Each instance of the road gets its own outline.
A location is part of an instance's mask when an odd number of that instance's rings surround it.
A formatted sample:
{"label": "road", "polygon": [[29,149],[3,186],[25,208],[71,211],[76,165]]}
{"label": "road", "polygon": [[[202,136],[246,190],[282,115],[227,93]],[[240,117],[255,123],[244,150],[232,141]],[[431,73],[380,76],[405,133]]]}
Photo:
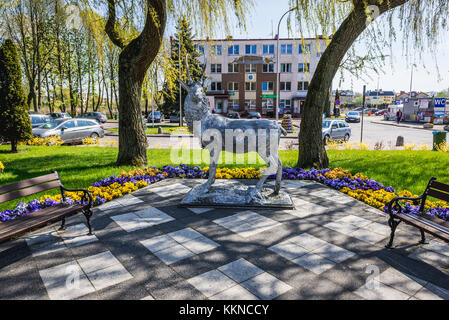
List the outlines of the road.
{"label": "road", "polygon": [[[398,149],[395,147],[397,136],[403,136],[406,144],[410,144],[414,143],[418,145],[426,144],[430,147],[432,144],[433,135],[431,130],[426,130],[418,128],[410,128],[374,123],[382,119],[382,117],[376,117],[373,116],[364,118],[363,142],[368,143],[371,149],[374,149],[374,145],[379,142],[383,142],[383,150]],[[153,136],[148,138],[149,148],[192,148],[194,149],[201,148],[196,138],[188,137],[155,137]],[[355,144],[360,142],[361,130],[361,123],[349,123],[353,133],[349,141]],[[297,146],[297,137],[292,134],[291,138],[282,138],[281,141],[280,149],[295,149]],[[118,140],[118,137],[108,136],[102,139],[102,143],[108,140]],[[105,128],[117,128],[117,123],[107,123]],[[294,124],[299,126],[299,120],[295,120]]]}

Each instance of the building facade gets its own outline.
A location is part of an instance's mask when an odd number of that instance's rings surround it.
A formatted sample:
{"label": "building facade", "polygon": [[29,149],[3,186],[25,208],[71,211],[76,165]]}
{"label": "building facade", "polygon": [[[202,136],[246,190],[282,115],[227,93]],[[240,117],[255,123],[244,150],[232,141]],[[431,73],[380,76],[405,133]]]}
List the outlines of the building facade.
{"label": "building facade", "polygon": [[392,91],[384,91],[381,90],[377,91],[368,91],[366,94],[366,104],[369,105],[380,105],[385,104],[389,105],[395,103],[395,93]]}
{"label": "building facade", "polygon": [[[206,73],[211,82],[207,92],[207,96],[212,112],[226,114],[231,111],[244,112],[256,111],[267,116],[274,115],[276,103],[276,90],[277,60],[276,51],[277,39],[235,39],[229,38],[220,40],[196,40],[196,48],[203,54],[200,58],[202,64],[206,63]],[[310,81],[317,66],[319,60],[326,47],[326,40],[320,37],[311,39],[280,39],[279,52],[280,72],[280,93],[279,108],[280,114],[288,113],[298,116],[302,113],[301,107],[304,103]]]}

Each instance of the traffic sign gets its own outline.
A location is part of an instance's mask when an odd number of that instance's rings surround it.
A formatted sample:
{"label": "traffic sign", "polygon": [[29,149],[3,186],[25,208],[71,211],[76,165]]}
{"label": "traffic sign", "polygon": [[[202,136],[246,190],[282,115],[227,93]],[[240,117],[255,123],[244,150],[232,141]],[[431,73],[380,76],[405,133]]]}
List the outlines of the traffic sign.
{"label": "traffic sign", "polygon": [[335,105],[340,105],[340,100],[338,99],[335,100]]}

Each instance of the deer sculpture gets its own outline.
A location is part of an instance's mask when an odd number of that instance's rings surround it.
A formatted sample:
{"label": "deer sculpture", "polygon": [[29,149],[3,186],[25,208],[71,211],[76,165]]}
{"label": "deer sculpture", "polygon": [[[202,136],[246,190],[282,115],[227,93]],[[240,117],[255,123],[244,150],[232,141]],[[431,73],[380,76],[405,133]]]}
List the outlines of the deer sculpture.
{"label": "deer sculpture", "polygon": [[280,190],[282,175],[282,164],[278,152],[279,143],[281,134],[287,135],[287,132],[275,121],[264,119],[229,119],[217,114],[212,114],[209,109],[208,102],[204,90],[211,82],[204,77],[206,62],[204,65],[202,75],[200,81],[193,81],[190,75],[189,67],[186,59],[186,68],[188,79],[188,83],[180,82],[187,92],[184,105],[185,118],[189,129],[195,136],[199,137],[202,148],[209,150],[210,154],[210,166],[208,180],[201,187],[201,192],[207,193],[215,181],[216,171],[221,151],[227,151],[231,153],[240,153],[257,152],[259,155],[269,166],[263,173],[255,188],[252,192],[260,195],[264,184],[267,178],[272,174],[276,174],[276,179],[274,193],[276,196]]}

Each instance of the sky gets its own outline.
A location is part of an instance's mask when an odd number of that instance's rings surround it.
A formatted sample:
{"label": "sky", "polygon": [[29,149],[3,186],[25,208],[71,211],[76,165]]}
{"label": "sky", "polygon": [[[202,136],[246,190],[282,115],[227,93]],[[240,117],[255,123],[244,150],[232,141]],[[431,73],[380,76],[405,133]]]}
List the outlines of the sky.
{"label": "sky", "polygon": [[[336,75],[333,85],[333,89],[349,90],[350,89],[356,92],[362,92],[364,83],[368,90],[375,90],[378,88],[385,91],[390,90],[397,92],[402,90],[407,92],[410,90],[411,74],[411,65],[407,63],[406,58],[402,53],[402,45],[398,44],[393,44],[393,56],[386,61],[383,69],[384,73],[379,76],[372,71],[367,71],[369,75],[361,79],[357,79],[346,73],[343,81],[340,86],[340,79],[339,74]],[[417,60],[413,73],[413,81],[412,90],[417,91],[437,91],[448,90],[449,86],[449,41],[443,41],[445,42],[437,47],[437,62],[431,53],[424,53],[421,60]],[[235,38],[263,38],[272,37],[276,32],[277,25],[280,18],[288,9],[288,0],[256,0],[255,10],[249,15],[246,32],[242,32],[237,29],[235,29],[232,35]],[[280,30],[280,38],[288,37],[287,19],[284,18]],[[172,32],[173,27],[169,25],[168,32]],[[447,40],[449,37],[449,31],[445,36]],[[289,34],[291,37],[300,35]]]}

